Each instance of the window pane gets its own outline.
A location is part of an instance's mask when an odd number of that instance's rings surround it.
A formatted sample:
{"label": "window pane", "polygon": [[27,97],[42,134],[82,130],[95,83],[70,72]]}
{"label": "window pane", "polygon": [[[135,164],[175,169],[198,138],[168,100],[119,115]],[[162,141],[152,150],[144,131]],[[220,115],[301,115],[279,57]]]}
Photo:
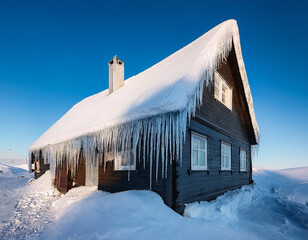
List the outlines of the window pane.
{"label": "window pane", "polygon": [[198,152],[199,166],[205,166],[205,152],[201,151]]}
{"label": "window pane", "polygon": [[231,159],[231,146],[230,145],[226,145],[226,153]]}
{"label": "window pane", "polygon": [[131,162],[129,156],[128,158],[128,154],[122,153],[121,156],[121,166],[129,166],[130,162]]}
{"label": "window pane", "polygon": [[224,93],[222,93],[222,99],[221,99],[224,104],[226,103],[225,100],[226,98]]}
{"label": "window pane", "polygon": [[220,95],[219,88],[216,84],[215,87],[215,91],[214,89],[215,93],[215,96],[218,100]]}
{"label": "window pane", "polygon": [[219,88],[220,86],[220,81],[221,81],[219,76],[218,75],[217,73],[215,76],[215,87]]}
{"label": "window pane", "polygon": [[200,170],[205,169],[205,168],[207,165],[207,150],[207,141],[206,137],[204,137],[197,135],[192,134],[191,136],[192,142],[191,141],[192,146],[191,153],[191,164],[192,170]]}
{"label": "window pane", "polygon": [[241,159],[240,164],[241,164],[240,168],[242,171],[246,171],[246,165],[247,155],[246,151],[242,150],[240,152],[240,161]]}
{"label": "window pane", "polygon": [[205,150],[205,141],[203,140],[204,141],[200,141],[200,149]]}
{"label": "window pane", "polygon": [[129,159],[126,157],[122,157],[121,160],[121,166],[129,166]]}
{"label": "window pane", "polygon": [[198,149],[198,139],[194,137],[193,138],[193,147],[194,149]]}
{"label": "window pane", "polygon": [[226,167],[229,168],[230,168],[230,157],[228,156],[226,156]]}
{"label": "window pane", "polygon": [[246,161],[242,161],[242,165],[241,169],[245,171],[246,169]]}
{"label": "window pane", "polygon": [[225,86],[226,85],[222,85],[222,102],[225,103],[226,103],[226,90],[227,90]]}
{"label": "window pane", "polygon": [[226,166],[225,160],[225,156],[223,155],[221,160],[222,164],[222,168],[225,168]]}
{"label": "window pane", "polygon": [[197,150],[193,150],[193,159],[192,160],[193,166],[197,166],[198,164],[198,151]]}
{"label": "window pane", "polygon": [[227,144],[226,144],[222,142],[221,145],[221,168],[224,169],[231,169],[231,145]]}
{"label": "window pane", "polygon": [[122,167],[127,166],[125,167],[133,166],[134,164],[134,156],[132,151],[126,151],[122,152],[119,156],[119,160],[120,164]]}

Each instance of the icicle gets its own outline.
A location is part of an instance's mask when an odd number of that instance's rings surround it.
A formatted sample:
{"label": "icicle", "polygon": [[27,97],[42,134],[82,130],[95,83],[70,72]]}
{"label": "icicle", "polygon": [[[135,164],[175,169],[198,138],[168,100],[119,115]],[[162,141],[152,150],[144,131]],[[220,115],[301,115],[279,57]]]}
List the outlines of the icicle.
{"label": "icicle", "polygon": [[173,156],[172,152],[173,154],[172,149],[172,143],[174,138],[172,132],[172,127],[171,122],[172,120],[170,114],[169,117],[169,140],[168,138],[169,144],[169,152],[170,150],[169,154],[170,160],[170,166],[172,163]]}
{"label": "icicle", "polygon": [[165,130],[165,120],[163,116],[163,120],[161,124],[162,125],[161,128],[162,126],[161,135],[161,141],[162,139],[161,146],[161,157],[162,173],[162,178],[166,177],[164,175],[165,159],[165,133],[166,135]]}
{"label": "icicle", "polygon": [[147,141],[146,141],[148,138],[147,134],[148,128],[148,121],[144,123],[143,134],[143,167],[145,170],[145,162],[146,162],[145,160],[146,156],[145,158],[146,154],[146,147]]}
{"label": "icicle", "polygon": [[154,125],[152,122],[151,127],[150,143],[149,145],[151,146],[149,146],[150,150],[150,190],[152,190],[152,174],[153,158],[154,138],[155,137],[154,132]]}
{"label": "icicle", "polygon": [[176,124],[175,118],[176,117],[172,116],[172,122],[173,120],[172,125],[172,132],[173,130],[172,137],[172,144],[173,144],[172,148],[173,158],[175,158],[175,154],[176,150],[175,152],[176,137],[175,130],[176,126],[175,122]]}
{"label": "icicle", "polygon": [[[141,134],[138,141],[138,160],[140,164],[141,162],[141,143],[142,141]],[[141,133],[143,131],[140,131],[140,135]]]}
{"label": "icicle", "polygon": [[161,129],[161,118],[157,118],[156,127],[156,132],[157,130],[156,135],[156,183],[158,180],[158,173],[159,165],[160,149],[160,145]]}

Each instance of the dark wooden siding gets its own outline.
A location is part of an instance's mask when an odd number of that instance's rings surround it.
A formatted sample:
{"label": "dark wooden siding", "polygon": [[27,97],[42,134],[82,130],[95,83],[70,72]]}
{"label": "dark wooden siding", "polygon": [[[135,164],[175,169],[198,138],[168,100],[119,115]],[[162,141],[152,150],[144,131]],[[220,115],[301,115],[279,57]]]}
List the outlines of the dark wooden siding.
{"label": "dark wooden siding", "polygon": [[[177,166],[176,177],[176,186],[177,190],[176,205],[176,211],[183,212],[186,203],[197,201],[211,200],[224,193],[229,190],[235,189],[250,183],[251,172],[250,145],[253,138],[251,134],[247,109],[243,101],[243,92],[240,83],[241,81],[237,72],[233,69],[236,62],[234,52],[231,52],[227,61],[220,65],[218,71],[233,89],[232,104],[232,111],[229,109],[218,100],[214,98],[214,84],[204,87],[203,100],[203,104],[197,112],[196,117],[192,119],[190,124],[187,129],[186,140],[183,149],[183,153],[182,166]],[[191,171],[191,132],[194,131],[207,137],[208,145],[208,171]],[[221,163],[220,159],[221,149],[221,140],[231,144],[231,167],[232,171],[221,171]],[[247,151],[247,172],[240,172],[240,147]]]}
{"label": "dark wooden siding", "polygon": [[84,156],[81,154],[80,158],[78,162],[78,165],[74,181],[75,183],[74,187],[85,186],[86,169],[86,164]]}
{"label": "dark wooden siding", "polygon": [[55,174],[54,184],[57,189],[62,193],[66,193],[67,191],[73,187],[73,180],[71,174],[70,166],[68,166],[66,161],[63,161],[62,165],[56,167]]}
{"label": "dark wooden siding", "polygon": [[[50,164],[46,164],[44,163],[44,159],[42,153],[42,151],[39,151],[39,155],[37,159],[33,153],[32,152],[31,159],[32,163],[34,163],[34,169],[31,170],[35,172],[34,176],[36,180],[38,178],[41,176],[47,171],[50,169]],[[40,163],[39,164],[39,169],[37,169],[38,164],[37,166],[36,162]]]}
{"label": "dark wooden siding", "polygon": [[[183,153],[182,166],[177,166],[177,175],[176,182],[178,195],[176,201],[176,210],[181,213],[184,209],[184,204],[196,201],[207,200],[211,200],[224,193],[229,190],[238,188],[245,184],[249,184],[250,176],[250,147],[249,143],[244,143],[217,131],[210,127],[208,127],[201,122],[193,119],[187,132]],[[190,154],[191,134],[192,131],[194,131],[207,136],[208,150],[208,171],[195,171],[191,170],[191,158]],[[231,167],[232,171],[221,171],[220,168],[221,164],[220,160],[221,144],[221,140],[231,144]],[[247,150],[247,172],[240,172],[240,148]]]}
{"label": "dark wooden siding", "polygon": [[74,177],[71,170],[71,165],[66,163],[68,162],[65,159],[62,163],[62,165],[57,166],[55,170],[55,175],[54,184],[57,189],[62,193],[65,193],[74,187],[84,186],[85,184],[86,168],[86,164],[83,152],[81,150],[79,157],[78,166]]}
{"label": "dark wooden siding", "polygon": [[[146,162],[145,169],[143,166],[143,161],[139,162],[139,160],[137,157],[136,164],[136,170],[130,171],[130,178],[128,181],[128,171],[114,171],[114,160],[106,162],[106,167],[104,172],[104,165],[99,165],[98,184],[98,188],[105,191],[112,192],[116,192],[128,190],[150,190],[150,164],[147,159]],[[168,165],[168,179],[162,178],[162,171],[161,164],[159,164],[158,176],[158,180],[156,182],[156,169],[155,160],[153,160],[152,173],[152,191],[157,192],[163,199],[168,206],[172,206],[173,201],[169,198],[172,194],[172,187],[170,175],[172,178],[171,170],[172,166]]]}

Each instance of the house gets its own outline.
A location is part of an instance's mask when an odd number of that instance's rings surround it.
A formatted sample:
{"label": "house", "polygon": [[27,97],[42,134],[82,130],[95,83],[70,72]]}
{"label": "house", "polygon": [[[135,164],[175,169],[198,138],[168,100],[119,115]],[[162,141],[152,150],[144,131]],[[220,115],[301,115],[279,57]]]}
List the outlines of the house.
{"label": "house", "polygon": [[38,176],[49,167],[54,177],[55,186],[64,193],[74,186],[95,185],[102,190],[113,192],[135,189],[150,189],[161,195],[166,204],[178,212],[182,212],[186,203],[213,199],[229,190],[238,188],[252,182],[252,156],[253,146],[258,144],[259,132],[254,112],[252,97],[242,56],[238,27],[235,20],[229,20],[217,26],[196,40],[145,71],[124,81],[124,63],[115,56],[109,63],[109,89],[84,99],[73,107],[28,148],[33,163],[39,161]]}

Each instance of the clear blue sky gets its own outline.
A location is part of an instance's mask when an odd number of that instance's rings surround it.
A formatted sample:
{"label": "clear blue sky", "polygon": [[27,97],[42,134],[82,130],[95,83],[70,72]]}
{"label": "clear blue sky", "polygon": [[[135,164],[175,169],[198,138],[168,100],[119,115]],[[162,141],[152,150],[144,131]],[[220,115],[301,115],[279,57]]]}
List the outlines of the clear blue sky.
{"label": "clear blue sky", "polygon": [[8,157],[8,148],[12,148],[14,157],[27,157],[27,148],[34,141],[77,102],[108,87],[108,62],[116,53],[125,63],[125,78],[139,73],[181,48],[223,21],[233,18],[237,20],[239,26],[243,55],[254,102],[256,115],[261,134],[261,141],[258,157],[254,162],[255,166],[276,169],[308,165],[308,16],[308,1],[146,1],[64,1],[0,0],[0,158]]}

